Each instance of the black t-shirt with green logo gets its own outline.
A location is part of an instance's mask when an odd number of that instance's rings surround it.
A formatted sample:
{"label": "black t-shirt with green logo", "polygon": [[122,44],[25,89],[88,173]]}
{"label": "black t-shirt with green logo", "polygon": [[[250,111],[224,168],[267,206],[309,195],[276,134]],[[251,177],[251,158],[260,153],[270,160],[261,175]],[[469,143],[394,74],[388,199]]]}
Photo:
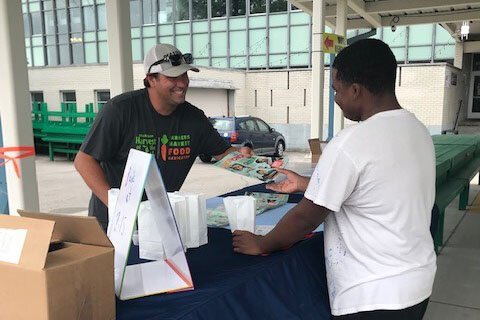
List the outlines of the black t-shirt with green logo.
{"label": "black t-shirt with green logo", "polygon": [[[156,112],[149,99],[147,89],[142,89],[119,95],[107,102],[97,116],[80,149],[99,161],[112,188],[119,188],[129,151],[132,148],[154,154],[167,190],[171,192],[180,189],[187,175],[197,156],[202,153],[214,155],[223,154],[230,146],[215,130],[203,112],[199,109],[187,102],[181,104],[170,116],[163,116]],[[102,225],[106,226],[108,219],[107,207],[92,193],[89,209],[89,214],[97,217]]]}

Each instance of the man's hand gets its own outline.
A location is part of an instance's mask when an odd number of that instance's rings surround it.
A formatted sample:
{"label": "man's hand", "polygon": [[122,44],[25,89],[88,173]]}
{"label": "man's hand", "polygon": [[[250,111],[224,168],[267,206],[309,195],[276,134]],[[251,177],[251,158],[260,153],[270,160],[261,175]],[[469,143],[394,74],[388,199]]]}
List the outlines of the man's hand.
{"label": "man's hand", "polygon": [[286,175],[286,179],[280,182],[267,184],[266,187],[268,189],[277,192],[286,193],[305,192],[309,182],[309,178],[299,175],[293,171],[279,168],[275,168],[278,172]]}
{"label": "man's hand", "polygon": [[219,155],[215,155],[214,158],[218,161],[219,161],[229,154],[233,152],[239,152],[244,156],[250,158],[248,157],[254,156],[254,153],[252,149],[248,147],[240,147],[242,148],[235,147],[231,146],[233,147],[228,148],[225,152]]}
{"label": "man's hand", "polygon": [[261,244],[263,237],[258,235],[253,234],[247,231],[235,230],[233,233],[233,244],[234,252],[250,255],[259,255],[264,253]]}
{"label": "man's hand", "polygon": [[255,155],[253,151],[254,150],[249,147],[244,146],[239,149],[239,151],[243,156],[247,157],[251,157]]}

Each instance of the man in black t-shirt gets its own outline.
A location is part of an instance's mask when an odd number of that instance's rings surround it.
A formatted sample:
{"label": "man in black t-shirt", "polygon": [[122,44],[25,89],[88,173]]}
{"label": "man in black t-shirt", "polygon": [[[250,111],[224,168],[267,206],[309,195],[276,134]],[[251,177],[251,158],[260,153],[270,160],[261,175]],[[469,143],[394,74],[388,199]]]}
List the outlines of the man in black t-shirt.
{"label": "man in black t-shirt", "polygon": [[[220,136],[202,111],[184,100],[189,83],[187,71],[191,70],[195,72],[200,71],[191,65],[191,55],[187,54],[183,55],[177,48],[168,44],[158,44],[149,50],[144,59],[144,67],[146,76],[144,80],[145,89],[124,93],[109,100],[98,114],[75,159],[75,167],[93,193],[89,206],[89,215],[95,216],[106,230],[108,223],[108,190],[120,186],[129,150],[134,148],[154,155],[163,178],[167,191],[172,192],[180,189],[197,156],[202,153],[211,154],[218,160],[238,149],[232,146]],[[252,149],[244,147],[238,150],[248,156],[252,154]]]}

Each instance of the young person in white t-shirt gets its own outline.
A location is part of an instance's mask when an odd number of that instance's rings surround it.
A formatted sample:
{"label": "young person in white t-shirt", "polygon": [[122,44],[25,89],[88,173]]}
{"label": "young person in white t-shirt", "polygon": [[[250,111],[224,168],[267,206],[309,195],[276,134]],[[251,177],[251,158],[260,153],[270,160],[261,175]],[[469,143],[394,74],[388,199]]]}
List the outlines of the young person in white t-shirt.
{"label": "young person in white t-shirt", "polygon": [[283,182],[267,185],[270,190],[287,193],[305,191],[305,196],[296,207],[290,210],[271,232],[265,236],[257,236],[245,231],[235,231],[233,238],[234,251],[254,255],[272,252],[288,246],[298,241],[325,221],[325,258],[332,319],[422,319],[431,294],[436,268],[436,257],[429,229],[431,213],[435,195],[435,156],[432,140],[425,126],[411,113],[401,108],[395,96],[396,60],[390,48],[380,40],[367,39],[358,41],[342,50],[335,59],[333,66],[333,88],[336,92],[335,100],[348,119],[360,122],[343,130],[328,143],[311,178],[302,177],[290,171],[278,169],[288,177]]}

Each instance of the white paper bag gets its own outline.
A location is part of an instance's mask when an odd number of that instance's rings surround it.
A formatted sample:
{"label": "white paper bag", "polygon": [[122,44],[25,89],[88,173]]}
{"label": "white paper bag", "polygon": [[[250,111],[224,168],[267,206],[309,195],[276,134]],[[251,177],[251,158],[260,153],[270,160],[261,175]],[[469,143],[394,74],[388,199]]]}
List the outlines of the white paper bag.
{"label": "white paper bag", "polygon": [[180,196],[174,193],[168,193],[169,200],[174,214],[177,226],[181,240],[185,251],[187,247],[186,245],[187,233],[187,206],[186,199],[182,196]]}
{"label": "white paper bag", "polygon": [[226,197],[223,200],[226,212],[229,220],[230,228],[232,232],[236,230],[243,230],[248,231],[254,233],[255,229],[255,198],[248,196],[232,196]]}
{"label": "white paper bag", "polygon": [[165,260],[164,249],[158,219],[156,219],[156,215],[152,212],[149,201],[145,201],[140,204],[138,215],[138,228],[139,256],[141,259],[154,260]]}
{"label": "white paper bag", "polygon": [[206,194],[200,194],[181,192],[175,192],[175,194],[184,197],[186,201],[187,207],[187,214],[186,239],[185,243],[188,248],[195,248],[208,243],[207,221],[206,200]]}
{"label": "white paper bag", "polygon": [[109,235],[111,231],[109,231],[113,221],[115,207],[120,189],[116,188],[112,188],[108,190],[108,218],[107,235]]}

